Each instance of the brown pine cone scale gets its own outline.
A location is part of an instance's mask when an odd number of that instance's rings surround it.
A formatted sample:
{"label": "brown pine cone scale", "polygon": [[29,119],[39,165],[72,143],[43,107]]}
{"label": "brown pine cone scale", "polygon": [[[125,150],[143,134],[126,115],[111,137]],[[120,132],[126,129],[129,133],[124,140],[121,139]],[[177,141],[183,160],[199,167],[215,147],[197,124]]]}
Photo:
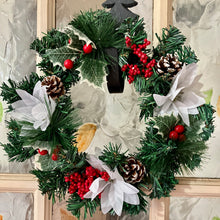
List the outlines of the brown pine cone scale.
{"label": "brown pine cone scale", "polygon": [[54,75],[50,76],[48,76],[44,78],[41,84],[42,86],[46,86],[46,90],[48,95],[53,99],[56,99],[65,94],[65,91],[63,83],[62,83],[60,78]]}
{"label": "brown pine cone scale", "polygon": [[160,59],[155,68],[159,75],[163,77],[163,78],[167,78],[168,80],[172,80],[172,79],[182,68],[183,63],[179,61],[177,55],[168,54],[164,57],[163,55]]}
{"label": "brown pine cone scale", "polygon": [[123,177],[126,183],[127,182],[133,184],[134,184],[141,181],[143,178],[146,172],[144,165],[138,160],[137,161],[134,157],[130,157],[126,160],[126,164],[123,166],[123,170],[121,172]]}

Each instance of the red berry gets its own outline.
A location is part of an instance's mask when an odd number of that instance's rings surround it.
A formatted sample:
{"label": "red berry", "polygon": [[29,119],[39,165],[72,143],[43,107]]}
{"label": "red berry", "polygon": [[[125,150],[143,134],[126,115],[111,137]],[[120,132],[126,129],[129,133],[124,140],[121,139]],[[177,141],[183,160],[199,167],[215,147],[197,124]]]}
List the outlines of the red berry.
{"label": "red berry", "polygon": [[67,69],[72,69],[73,67],[73,61],[69,59],[68,59],[64,61],[64,67]]}
{"label": "red berry", "polygon": [[57,161],[58,159],[58,155],[53,153],[51,157],[51,158],[53,161]]}
{"label": "red berry", "polygon": [[176,131],[172,131],[169,133],[169,137],[170,139],[175,141],[176,140],[177,140],[179,135],[178,134]]}
{"label": "red berry", "polygon": [[68,44],[72,43],[71,42],[71,39],[68,39]]}
{"label": "red berry", "polygon": [[39,148],[38,150],[38,152],[40,155],[44,155],[48,154],[48,151],[46,150],[42,150],[42,152]]}
{"label": "red berry", "polygon": [[181,142],[185,141],[186,140],[186,136],[183,134],[179,134],[178,141]]}
{"label": "red berry", "polygon": [[85,54],[87,54],[91,53],[93,49],[90,43],[88,46],[86,43],[83,47],[83,50]]}
{"label": "red berry", "polygon": [[174,130],[178,133],[180,134],[184,132],[184,130],[185,130],[183,125],[178,125],[176,126],[175,126]]}

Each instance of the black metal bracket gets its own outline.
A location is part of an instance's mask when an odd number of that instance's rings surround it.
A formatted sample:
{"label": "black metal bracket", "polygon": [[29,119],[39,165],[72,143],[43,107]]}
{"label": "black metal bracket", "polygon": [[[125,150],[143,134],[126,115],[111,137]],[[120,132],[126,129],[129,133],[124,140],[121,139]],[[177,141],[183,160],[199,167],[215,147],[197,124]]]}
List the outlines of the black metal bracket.
{"label": "black metal bracket", "polygon": [[[124,80],[122,76],[122,72],[120,66],[118,65],[118,61],[119,57],[118,52],[116,48],[108,48],[110,49],[106,49],[106,51],[114,60],[111,65],[108,66],[108,70],[109,72],[107,78],[107,83],[108,89],[110,93],[122,93],[124,89]],[[130,11],[128,8],[136,6],[138,4],[136,1],[132,0],[107,0],[101,5],[105,8],[111,8],[110,12],[117,21],[121,23],[122,22],[127,18],[132,17],[130,18],[134,18],[138,16]]]}

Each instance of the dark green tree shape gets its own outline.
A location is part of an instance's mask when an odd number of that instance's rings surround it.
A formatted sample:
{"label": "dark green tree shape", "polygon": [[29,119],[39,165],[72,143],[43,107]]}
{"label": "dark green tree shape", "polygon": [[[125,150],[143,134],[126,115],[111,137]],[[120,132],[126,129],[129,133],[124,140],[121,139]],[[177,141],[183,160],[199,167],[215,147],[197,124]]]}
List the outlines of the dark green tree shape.
{"label": "dark green tree shape", "polygon": [[132,0],[107,0],[101,5],[105,8],[111,8],[110,12],[120,23],[124,21],[125,19],[130,17],[133,18],[139,16],[131,12],[128,8],[136,6],[138,3],[136,1]]}

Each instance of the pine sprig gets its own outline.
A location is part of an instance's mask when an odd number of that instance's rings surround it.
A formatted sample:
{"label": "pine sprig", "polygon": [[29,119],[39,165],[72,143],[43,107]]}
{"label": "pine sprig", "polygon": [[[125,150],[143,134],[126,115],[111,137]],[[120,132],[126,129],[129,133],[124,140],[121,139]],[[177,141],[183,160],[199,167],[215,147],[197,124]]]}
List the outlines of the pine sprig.
{"label": "pine sprig", "polygon": [[35,84],[40,80],[41,82],[42,78],[35,73],[32,73],[29,77],[25,77],[21,82],[17,83],[14,81],[10,79],[8,80],[8,84],[4,83],[1,86],[1,93],[0,95],[4,98],[2,99],[8,103],[6,104],[11,104],[15,102],[16,101],[20,100],[20,96],[17,94],[16,89],[19,89],[24,90],[31,94],[33,93],[33,91]]}
{"label": "pine sprig", "polygon": [[127,158],[125,155],[127,152],[128,151],[121,153],[121,145],[120,145],[109,143],[109,145],[105,145],[103,150],[101,156],[99,156],[100,161],[101,160],[113,170],[116,167],[122,168],[120,167],[126,162],[126,158]]}
{"label": "pine sprig", "polygon": [[62,47],[68,44],[68,40],[69,38],[65,33],[58,31],[54,29],[50,30],[52,31],[48,31],[48,33],[40,39],[38,38],[35,40],[33,42],[30,46],[30,49],[32,49],[38,52],[40,56],[43,56],[46,52],[46,50],[50,49],[54,49]]}
{"label": "pine sprig", "polygon": [[100,206],[100,200],[97,198],[91,201],[90,199],[86,199],[82,200],[78,195],[77,193],[73,193],[69,199],[68,198],[67,205],[67,210],[71,212],[73,215],[79,219],[80,219],[81,214],[80,209],[84,207],[84,212],[83,219],[86,219],[87,217],[87,213],[89,213],[92,218],[93,215],[96,211],[98,206]]}
{"label": "pine sprig", "polygon": [[134,80],[134,84],[136,91],[137,91],[141,94],[145,93],[146,94],[154,94],[167,95],[170,89],[170,82],[163,80],[157,73],[153,67],[153,75],[149,78],[144,78],[138,75],[136,78],[135,82]]}
{"label": "pine sprig", "polygon": [[129,18],[127,19],[120,25],[119,30],[120,33],[130,37],[133,43],[139,45],[137,44],[142,44],[144,40],[145,39],[147,38],[147,34],[144,29],[144,18],[140,19],[137,17],[135,18]]}
{"label": "pine sprig", "polygon": [[181,49],[177,50],[177,53],[179,61],[181,61],[183,63],[189,64],[193,63],[197,63],[199,61],[195,53],[191,48],[190,46],[183,46]]}
{"label": "pine sprig", "polygon": [[7,121],[7,127],[9,130],[8,135],[8,139],[9,143],[5,144],[1,144],[7,154],[8,154],[9,160],[10,161],[24,162],[26,160],[32,157],[37,154],[37,151],[31,147],[28,147],[24,148],[23,146],[24,142],[24,138],[20,137],[21,127],[16,121],[11,119],[8,123]]}
{"label": "pine sprig", "polygon": [[154,110],[156,106],[157,106],[155,101],[152,95],[147,95],[149,96],[144,96],[139,98],[140,103],[141,101],[140,106],[141,111],[140,114],[140,120],[142,120],[144,118],[145,121],[148,117],[152,117],[153,115]]}
{"label": "pine sprig", "polygon": [[53,204],[56,200],[56,196],[57,197],[60,199],[64,199],[68,188],[67,182],[66,184],[64,177],[64,173],[62,172],[58,169],[56,169],[48,171],[42,171],[38,169],[36,169],[31,171],[31,173],[35,175],[38,179],[39,184],[39,188],[44,196],[44,194],[48,194],[48,198],[53,200]]}
{"label": "pine sprig", "polygon": [[187,38],[183,35],[181,33],[179,29],[173,26],[169,26],[169,28],[163,28],[162,31],[162,35],[160,38],[156,33],[157,40],[158,38],[159,43],[155,49],[154,47],[154,57],[157,58],[157,57],[159,58],[162,56],[166,56],[167,52],[168,53],[174,54],[177,50],[182,50],[182,47],[186,39]]}

